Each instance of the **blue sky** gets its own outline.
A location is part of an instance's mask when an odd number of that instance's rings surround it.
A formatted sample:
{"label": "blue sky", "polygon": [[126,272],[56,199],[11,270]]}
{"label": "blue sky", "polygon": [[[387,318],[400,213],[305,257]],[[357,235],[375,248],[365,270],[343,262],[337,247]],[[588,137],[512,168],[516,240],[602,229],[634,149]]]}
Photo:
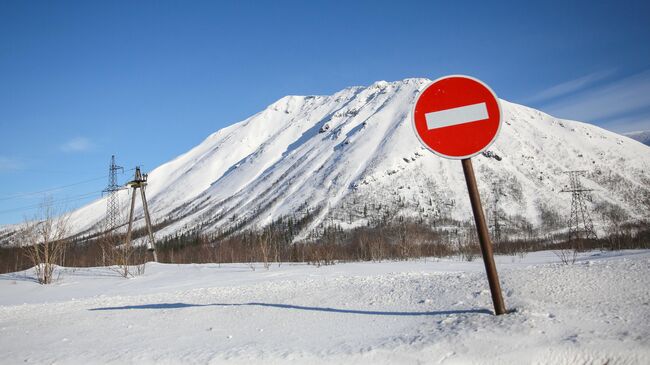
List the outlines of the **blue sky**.
{"label": "blue sky", "polygon": [[128,168],[140,164],[148,171],[197,145],[212,132],[250,116],[286,94],[329,94],[351,85],[367,85],[378,80],[397,80],[409,77],[435,78],[448,74],[468,74],[487,82],[501,98],[535,107],[559,117],[587,121],[618,132],[650,129],[650,4],[646,1],[543,1],[539,2],[387,1],[0,1],[0,224],[21,222],[47,194],[61,210],[73,208],[97,198],[107,182],[107,167],[111,154],[116,154],[120,164]]}

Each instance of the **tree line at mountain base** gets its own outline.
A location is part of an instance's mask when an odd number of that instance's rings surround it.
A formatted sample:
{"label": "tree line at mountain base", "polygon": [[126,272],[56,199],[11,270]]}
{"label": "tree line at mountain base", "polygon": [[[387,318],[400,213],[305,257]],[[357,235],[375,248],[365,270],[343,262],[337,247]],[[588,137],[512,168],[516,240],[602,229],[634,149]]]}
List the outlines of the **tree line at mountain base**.
{"label": "tree line at mountain base", "polygon": [[[431,257],[456,257],[462,260],[480,259],[481,254],[473,225],[469,223],[455,228],[433,228],[411,221],[402,221],[374,227],[361,227],[345,230],[339,226],[323,227],[317,236],[295,243],[293,233],[289,233],[283,225],[273,224],[260,231],[250,231],[225,236],[221,234],[205,235],[196,233],[182,234],[164,239],[155,244],[159,262],[179,264],[194,263],[246,263],[252,268],[267,268],[274,263],[301,262],[317,266],[334,264],[338,262],[397,260],[407,260]],[[501,240],[494,242],[495,253],[505,255],[524,255],[528,252],[543,250],[553,250],[559,253],[597,249],[604,250],[638,249],[650,248],[650,228],[646,222],[625,225],[605,237],[591,240],[568,241],[565,234],[559,233],[542,237],[528,236]],[[113,266],[120,275],[127,277],[141,272],[143,263],[151,260],[151,256],[142,245],[125,249],[120,235],[108,236],[103,235],[90,240],[65,242],[65,247],[59,254],[57,265],[69,267]],[[34,266],[33,254],[35,246],[0,248],[0,273],[21,271]]]}

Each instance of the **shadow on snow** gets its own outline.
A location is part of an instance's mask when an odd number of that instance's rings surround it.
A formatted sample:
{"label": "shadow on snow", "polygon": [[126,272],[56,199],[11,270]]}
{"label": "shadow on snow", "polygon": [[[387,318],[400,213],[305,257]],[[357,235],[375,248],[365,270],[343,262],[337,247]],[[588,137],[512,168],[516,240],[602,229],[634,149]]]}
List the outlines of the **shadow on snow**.
{"label": "shadow on snow", "polygon": [[194,307],[207,307],[211,306],[222,307],[249,306],[270,307],[275,308],[327,312],[351,314],[393,316],[441,316],[457,314],[485,314],[492,315],[491,311],[484,309],[449,310],[439,311],[413,312],[370,311],[366,310],[343,309],[324,307],[317,307],[284,304],[251,302],[249,303],[223,303],[201,304],[177,303],[171,303],[149,304],[112,307],[105,307],[88,309],[92,311],[129,310],[138,309],[176,309]]}

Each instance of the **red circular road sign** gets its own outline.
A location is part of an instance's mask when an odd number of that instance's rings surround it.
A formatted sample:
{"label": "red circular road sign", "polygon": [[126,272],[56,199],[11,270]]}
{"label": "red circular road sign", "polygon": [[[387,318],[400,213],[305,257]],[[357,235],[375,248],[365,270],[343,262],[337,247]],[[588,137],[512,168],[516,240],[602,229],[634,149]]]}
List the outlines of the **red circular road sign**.
{"label": "red circular road sign", "polygon": [[462,159],[469,158],[481,152],[494,142],[497,136],[501,125],[502,115],[499,101],[494,92],[482,82],[474,78],[461,75],[452,75],[435,80],[425,87],[416,100],[412,113],[412,120],[416,134],[422,143],[433,152],[442,157],[454,159]]}

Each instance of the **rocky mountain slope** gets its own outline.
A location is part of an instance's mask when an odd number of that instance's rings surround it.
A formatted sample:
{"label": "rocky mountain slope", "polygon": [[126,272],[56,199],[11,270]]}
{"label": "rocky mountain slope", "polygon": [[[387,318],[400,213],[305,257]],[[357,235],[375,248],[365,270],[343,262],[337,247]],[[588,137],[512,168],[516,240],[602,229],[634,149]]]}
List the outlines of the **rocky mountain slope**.
{"label": "rocky mountain slope", "polygon": [[[220,130],[186,153],[150,171],[147,192],[154,221],[167,223],[155,233],[158,238],[189,231],[211,232],[262,227],[277,219],[290,217],[304,223],[297,237],[302,238],[319,227],[335,224],[344,228],[409,217],[427,223],[470,220],[471,213],[460,161],[441,159],[422,147],[412,131],[410,112],[416,97],[430,80],[424,79],[408,79],[394,82],[377,82],[367,87],[350,87],[328,96],[286,96],[250,118]],[[496,141],[487,152],[472,159],[488,220],[496,214],[505,221],[546,230],[560,229],[570,211],[571,195],[561,192],[568,182],[567,170],[586,170],[582,185],[593,190],[589,204],[597,229],[602,229],[607,222],[596,212],[617,209],[628,220],[647,218],[650,213],[650,148],[634,140],[586,123],[557,119],[540,111],[501,100],[505,122]],[[104,216],[107,202],[102,198],[72,213],[71,220],[75,233],[98,231]],[[120,200],[125,221],[130,192],[120,191]],[[144,224],[142,210],[137,199],[136,228]]]}

